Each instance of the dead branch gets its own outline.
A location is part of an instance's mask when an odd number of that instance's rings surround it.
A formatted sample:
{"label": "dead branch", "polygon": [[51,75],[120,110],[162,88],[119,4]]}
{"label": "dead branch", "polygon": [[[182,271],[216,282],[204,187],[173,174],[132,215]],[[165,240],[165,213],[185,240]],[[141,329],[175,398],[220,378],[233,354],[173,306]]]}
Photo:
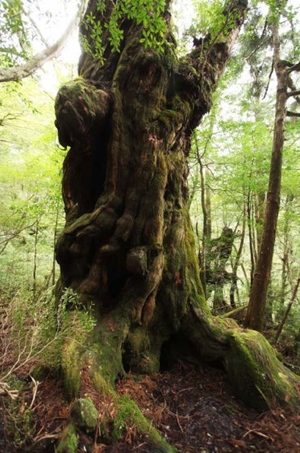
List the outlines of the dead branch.
{"label": "dead branch", "polygon": [[289,117],[300,117],[300,113],[288,111],[287,110],[286,115]]}

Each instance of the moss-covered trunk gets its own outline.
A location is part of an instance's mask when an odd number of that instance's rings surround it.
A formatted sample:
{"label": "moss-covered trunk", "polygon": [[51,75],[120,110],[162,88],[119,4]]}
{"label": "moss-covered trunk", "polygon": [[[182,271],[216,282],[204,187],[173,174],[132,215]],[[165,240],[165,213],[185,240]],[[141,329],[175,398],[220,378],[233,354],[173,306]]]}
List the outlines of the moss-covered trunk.
{"label": "moss-covered trunk", "polygon": [[[69,286],[80,295],[83,304],[93,307],[98,326],[84,348],[76,348],[74,341],[65,345],[62,361],[62,368],[70,396],[79,396],[83,369],[87,370],[96,390],[112,394],[116,405],[120,404],[111,386],[119,376],[130,370],[149,373],[160,369],[161,352],[164,345],[180,341],[193,349],[193,353],[206,360],[218,360],[223,364],[240,396],[252,405],[265,408],[274,401],[295,401],[297,395],[292,384],[298,380],[279,363],[270,347],[259,334],[243,331],[211,317],[202,292],[193,234],[188,214],[187,167],[191,134],[211,105],[211,97],[229,57],[231,47],[242,22],[246,5],[241,1],[235,1],[233,8],[224,12],[232,17],[226,30],[216,39],[209,37],[185,58],[177,61],[167,10],[164,18],[167,26],[165,53],[161,54],[140,44],[142,28],[129,20],[123,22],[124,37],[119,54],[112,54],[108,46],[105,51],[106,62],[102,67],[95,58],[83,51],[79,66],[80,78],[62,87],[56,99],[57,126],[61,144],[70,148],[64,164],[63,189],[67,220],[66,227],[57,244],[57,257],[61,270],[58,293]],[[96,8],[96,2],[90,1],[88,10],[103,20],[103,15]],[[155,433],[152,442],[158,441]]]}

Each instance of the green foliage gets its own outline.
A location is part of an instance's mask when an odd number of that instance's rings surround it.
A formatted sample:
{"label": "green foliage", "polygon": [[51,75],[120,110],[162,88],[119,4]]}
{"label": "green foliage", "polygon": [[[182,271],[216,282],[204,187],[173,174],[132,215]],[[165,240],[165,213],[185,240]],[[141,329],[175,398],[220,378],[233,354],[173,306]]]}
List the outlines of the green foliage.
{"label": "green foliage", "polygon": [[30,35],[27,23],[23,21],[22,12],[23,2],[20,0],[5,0],[0,3],[0,34],[1,38],[0,51],[0,66],[3,67],[12,66],[27,58],[30,45]]}
{"label": "green foliage", "polygon": [[61,27],[61,16],[67,17],[70,13],[72,7],[75,11],[84,0],[74,0],[55,2],[48,2],[28,0],[1,0],[0,5],[0,68],[6,68],[23,65],[42,49],[52,44],[57,33],[57,26]]}
{"label": "green foliage", "polygon": [[[91,306],[87,308],[82,302],[79,295],[71,288],[65,288],[59,303],[57,314],[57,329],[66,329],[71,331],[73,339],[75,338],[78,343],[83,342],[88,334],[92,332],[96,324],[94,316],[92,315],[93,307]],[[68,310],[70,309],[74,310],[73,316],[69,316]],[[75,324],[77,328],[73,330]]]}
{"label": "green foliage", "polygon": [[[87,13],[83,21],[84,27],[90,36],[88,40],[85,35],[81,36],[82,42],[85,49],[88,53],[102,62],[104,62],[104,52],[106,44],[103,41],[103,34],[106,29],[108,32],[107,40],[113,52],[119,52],[124,33],[122,25],[125,20],[130,20],[134,21],[141,26],[142,34],[140,41],[146,48],[150,47],[155,49],[159,52],[163,52],[165,41],[166,26],[164,20],[164,12],[166,7],[165,0],[119,0],[114,6],[108,20],[105,18],[106,8],[104,0],[97,0],[96,6],[95,10]],[[97,18],[101,14],[103,21],[103,26]]]}
{"label": "green foliage", "polygon": [[193,26],[196,32],[205,35],[209,32],[213,35],[217,34],[221,29],[224,25],[226,19],[223,13],[224,7],[224,0],[206,0],[201,2],[195,1],[197,22]]}
{"label": "green foliage", "polygon": [[[208,38],[208,46],[210,46],[212,42],[216,42],[221,41],[230,29],[235,18],[234,14],[230,11],[231,3],[223,0],[204,0],[200,1],[194,1],[195,18],[191,26],[186,30],[185,35],[193,38],[206,37]],[[203,41],[204,49],[206,44]]]}
{"label": "green foliage", "polygon": [[[274,112],[270,107],[274,105],[274,83],[269,78],[272,62],[272,46],[271,22],[266,20],[268,11],[257,3],[248,14],[245,29],[240,39],[240,44],[222,81],[214,100],[214,110],[205,119],[197,132],[198,150],[206,176],[205,185],[211,196],[212,238],[219,237],[223,227],[227,226],[236,231],[235,246],[227,271],[231,272],[240,242],[243,221],[246,221],[246,232],[241,260],[238,272],[238,303],[242,305],[247,304],[249,295],[251,260],[249,242],[250,228],[254,239],[254,251],[257,257],[259,236],[262,230],[262,223],[258,219],[259,212],[265,210],[265,198],[268,188],[269,168],[273,142]],[[281,320],[297,277],[300,259],[300,242],[296,233],[299,229],[299,160],[297,150],[299,146],[299,121],[287,119],[285,126],[284,154],[282,172],[282,203],[278,221],[277,236],[273,266],[271,290],[268,295],[271,318],[269,318],[270,326]],[[282,27],[282,56],[289,61],[295,61],[293,56],[298,54],[300,47],[296,31],[299,26],[299,10],[287,2],[281,14],[285,17]],[[203,215],[200,196],[200,173],[195,146],[192,150],[190,168],[190,185],[192,196],[191,211],[193,223],[198,234],[198,245],[201,250]],[[299,303],[295,302],[286,324],[283,338],[295,338],[299,329]],[[229,303],[229,283],[224,290],[225,300]],[[286,252],[288,256],[288,270],[282,265]],[[288,109],[296,107],[296,102],[289,101]],[[244,208],[250,203],[250,218]],[[282,273],[284,272],[286,281],[283,287]],[[299,79],[295,78],[297,89]]]}
{"label": "green foliage", "polygon": [[30,288],[32,284],[35,232],[38,236],[38,269],[37,274],[38,284],[41,288],[51,281],[53,245],[55,231],[53,229],[57,222],[57,230],[62,227],[63,217],[60,183],[62,161],[64,154],[56,145],[56,135],[53,125],[53,113],[52,100],[32,81],[28,80],[21,85],[15,84],[1,84],[0,89],[2,103],[0,107],[0,128],[1,132],[0,147],[0,174],[2,190],[0,217],[0,257],[1,261],[0,278],[2,288],[9,289],[18,289],[21,285],[26,288]]}
{"label": "green foliage", "polygon": [[[5,353],[0,364],[1,380],[5,382],[8,377],[12,375],[23,367],[40,364],[48,368],[57,370],[60,366],[61,350],[66,339],[71,339],[79,344],[84,343],[86,336],[92,332],[95,326],[95,321],[91,313],[78,302],[78,296],[69,290],[65,291],[58,309],[56,311],[52,287],[37,300],[33,300],[29,294],[19,292],[10,300],[2,299],[2,318],[0,326],[3,338],[3,346]],[[68,308],[70,298],[77,301],[78,310],[70,316]],[[14,363],[9,369],[9,363]]]}

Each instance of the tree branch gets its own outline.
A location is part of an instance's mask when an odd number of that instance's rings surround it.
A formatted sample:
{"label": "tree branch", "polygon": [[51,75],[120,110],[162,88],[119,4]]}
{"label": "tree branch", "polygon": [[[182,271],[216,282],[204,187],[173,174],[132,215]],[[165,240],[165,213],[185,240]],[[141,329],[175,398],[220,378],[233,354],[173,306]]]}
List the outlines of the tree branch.
{"label": "tree branch", "polygon": [[290,97],[295,97],[300,95],[300,90],[294,90],[296,91],[291,91],[287,93],[287,96]]}
{"label": "tree branch", "polygon": [[204,114],[210,110],[212,102],[212,95],[216,88],[226,66],[230,58],[232,48],[244,20],[247,9],[247,0],[226,0],[223,12],[224,22],[219,31],[215,34],[211,29],[204,38],[200,40],[199,45],[184,57],[179,60],[178,72],[174,74],[177,79],[176,85],[181,87],[180,91],[186,95],[194,103],[193,113],[190,124],[190,128],[194,129],[199,123]]}
{"label": "tree branch", "polygon": [[62,35],[53,45],[48,47],[34,56],[27,62],[23,65],[0,69],[0,82],[8,82],[13,81],[17,82],[27,77],[32,75],[36,70],[40,68],[48,61],[58,56],[60,52],[61,52],[72,32],[78,23],[84,11],[86,4],[83,0],[79,11],[76,15],[71,21],[65,31]]}
{"label": "tree branch", "polygon": [[264,95],[262,99],[264,100],[265,99],[269,89],[271,79],[274,69],[274,57],[273,59],[271,69],[268,77],[268,81],[265,91]]}
{"label": "tree branch", "polygon": [[41,40],[46,47],[49,47],[49,44],[44,37],[43,33],[41,31],[36,23],[29,13],[25,10],[23,6],[21,6],[21,9],[23,13],[29,20],[33,26],[39,36],[40,36]]}
{"label": "tree branch", "polygon": [[289,73],[293,72],[294,71],[300,71],[300,62],[290,67],[289,68],[287,71]]}
{"label": "tree branch", "polygon": [[291,117],[300,117],[300,113],[288,111],[286,112],[286,116]]}

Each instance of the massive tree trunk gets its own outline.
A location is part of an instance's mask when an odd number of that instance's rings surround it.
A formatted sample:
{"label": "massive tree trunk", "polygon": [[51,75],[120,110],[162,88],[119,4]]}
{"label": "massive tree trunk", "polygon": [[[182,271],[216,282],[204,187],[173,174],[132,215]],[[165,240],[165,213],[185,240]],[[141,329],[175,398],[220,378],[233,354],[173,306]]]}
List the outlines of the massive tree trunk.
{"label": "massive tree trunk", "polygon": [[[294,386],[298,378],[279,363],[269,344],[256,332],[248,332],[211,317],[202,292],[193,234],[188,212],[187,163],[192,132],[210,108],[212,95],[229,58],[231,48],[241,26],[246,7],[245,1],[237,0],[223,13],[230,15],[226,29],[215,39],[208,36],[205,42],[180,61],[176,59],[168,11],[164,12],[167,27],[165,53],[161,54],[140,44],[143,27],[128,19],[122,22],[124,33],[120,53],[114,53],[106,46],[104,66],[84,50],[79,65],[80,78],[63,86],[56,99],[57,126],[61,145],[71,147],[64,162],[63,191],[67,220],[65,229],[57,243],[57,259],[62,271],[57,294],[70,287],[80,295],[82,303],[94,310],[97,323],[94,333],[86,339],[85,347],[78,347],[75,341],[66,342],[62,359],[62,370],[69,397],[87,395],[86,383],[87,375],[96,391],[112,395],[117,412],[133,417],[140,431],[148,432],[149,442],[165,444],[147,423],[137,416],[137,408],[132,405],[124,407],[125,402],[116,395],[111,387],[117,378],[129,370],[145,373],[157,371],[173,341],[182,343],[201,359],[222,362],[240,398],[259,408],[266,408],[274,402],[295,402],[297,398]],[[104,21],[104,14],[96,9],[96,1],[90,1],[87,13],[93,12],[100,22]],[[112,3],[107,1],[106,16],[111,14]],[[107,29],[103,27],[103,43],[107,42]],[[173,451],[171,447],[164,445],[165,451]],[[92,46],[92,37],[86,36]]]}

